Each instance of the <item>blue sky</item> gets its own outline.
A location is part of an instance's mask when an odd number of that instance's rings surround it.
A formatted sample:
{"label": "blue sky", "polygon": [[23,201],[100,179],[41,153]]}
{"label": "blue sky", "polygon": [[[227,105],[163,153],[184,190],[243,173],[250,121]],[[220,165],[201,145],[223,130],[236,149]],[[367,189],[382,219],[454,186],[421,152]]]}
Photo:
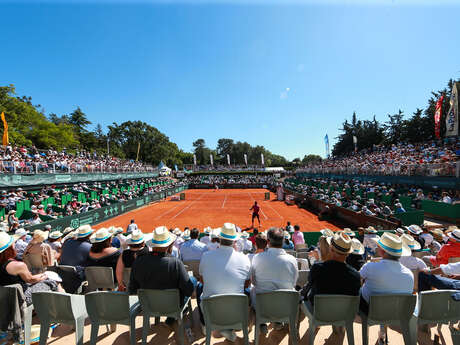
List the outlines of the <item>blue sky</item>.
{"label": "blue sky", "polygon": [[0,85],[14,84],[19,94],[31,95],[35,103],[44,105],[46,113],[68,114],[79,105],[94,124],[106,125],[127,120],[143,120],[156,127],[186,151],[191,151],[194,139],[203,138],[210,147],[215,147],[218,138],[230,138],[264,146],[273,152],[291,159],[310,153],[324,155],[324,137],[327,132],[332,145],[342,121],[356,111],[360,118],[370,118],[375,114],[379,121],[402,108],[409,115],[418,107],[424,107],[431,91],[443,88],[449,78],[460,78],[460,52],[458,24],[459,5],[452,1],[376,1],[369,5],[364,1],[227,1],[139,1],[135,2],[113,1],[90,2],[34,1],[6,2],[0,0],[1,26]]}

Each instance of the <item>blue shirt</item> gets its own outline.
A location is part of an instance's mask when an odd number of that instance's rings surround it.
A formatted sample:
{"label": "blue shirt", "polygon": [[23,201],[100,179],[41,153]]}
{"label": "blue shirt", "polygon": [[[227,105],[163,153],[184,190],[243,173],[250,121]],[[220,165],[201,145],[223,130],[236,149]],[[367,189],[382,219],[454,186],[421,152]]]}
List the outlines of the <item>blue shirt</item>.
{"label": "blue shirt", "polygon": [[201,260],[201,258],[202,254],[208,250],[206,245],[196,239],[192,239],[190,240],[185,242],[181,245],[180,250],[180,254],[183,261],[200,260]]}
{"label": "blue shirt", "polygon": [[292,241],[290,240],[289,239],[289,244],[286,244],[285,240],[283,243],[282,249],[292,250],[294,249],[294,245]]}
{"label": "blue shirt", "polygon": [[60,262],[61,265],[78,266],[86,267],[86,265],[90,249],[91,249],[91,243],[88,241],[82,241],[74,239],[69,239],[64,242],[62,248],[62,252]]}

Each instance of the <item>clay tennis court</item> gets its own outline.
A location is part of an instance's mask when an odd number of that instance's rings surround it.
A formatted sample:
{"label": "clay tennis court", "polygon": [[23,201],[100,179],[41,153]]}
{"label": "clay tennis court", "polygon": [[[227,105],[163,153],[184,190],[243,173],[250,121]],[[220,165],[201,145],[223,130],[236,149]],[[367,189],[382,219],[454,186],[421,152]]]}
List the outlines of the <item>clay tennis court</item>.
{"label": "clay tennis court", "polygon": [[[149,232],[157,226],[164,225],[170,228],[178,227],[182,229],[187,226],[191,228],[196,227],[201,230],[207,226],[214,228],[220,227],[224,222],[231,222],[245,230],[251,227],[251,213],[250,208],[256,200],[261,208],[260,213],[261,229],[266,229],[273,226],[285,226],[287,221],[300,226],[302,231],[316,231],[326,228],[338,231],[338,227],[328,222],[318,220],[317,216],[294,205],[288,206],[285,202],[275,201],[275,193],[270,193],[270,200],[264,200],[265,189],[226,189],[216,190],[203,189],[201,190],[185,190],[186,200],[178,201],[171,201],[171,196],[165,200],[119,216],[99,224],[95,228],[114,226],[126,228],[132,218],[144,232]],[[259,227],[256,219],[254,227]]]}

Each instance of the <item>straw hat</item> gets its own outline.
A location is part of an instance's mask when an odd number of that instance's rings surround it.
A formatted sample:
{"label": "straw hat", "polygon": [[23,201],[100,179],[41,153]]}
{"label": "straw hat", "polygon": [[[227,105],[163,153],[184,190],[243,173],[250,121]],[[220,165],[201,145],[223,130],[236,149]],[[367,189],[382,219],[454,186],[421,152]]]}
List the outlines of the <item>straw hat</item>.
{"label": "straw hat", "polygon": [[91,236],[90,241],[92,243],[99,243],[104,241],[111,237],[112,235],[107,228],[101,228],[98,230]]}
{"label": "straw hat", "polygon": [[190,230],[186,230],[184,231],[182,236],[184,240],[189,240],[191,239],[190,234]]}
{"label": "straw hat", "polygon": [[218,238],[219,238],[219,233],[220,235],[221,228],[217,228],[212,230],[211,229],[210,235],[211,239]]}
{"label": "straw hat", "polygon": [[128,236],[127,240],[127,244],[130,245],[135,244],[139,244],[145,242],[145,238],[144,235],[141,230],[135,229],[137,230],[133,230],[131,234]]}
{"label": "straw hat", "polygon": [[8,213],[8,215],[15,213],[16,213],[16,210],[10,210]]}
{"label": "straw hat", "polygon": [[82,225],[84,226],[80,226],[77,230],[77,237],[80,238],[84,238],[91,235],[93,232],[93,230],[90,225]]}
{"label": "straw hat", "polygon": [[209,235],[210,234],[212,230],[211,227],[207,226],[209,227],[205,227],[204,229],[204,233]]}
{"label": "straw hat", "polygon": [[148,245],[152,246],[153,247],[167,247],[171,245],[175,240],[177,236],[171,233],[170,233],[168,229],[164,226],[160,226],[155,229],[152,234],[153,235],[152,239],[148,241]]}
{"label": "straw hat", "polygon": [[423,232],[421,228],[417,225],[413,224],[413,225],[408,226],[408,230],[411,234],[416,235],[418,235],[422,233]]}
{"label": "straw hat", "polygon": [[351,254],[359,255],[363,255],[365,251],[364,245],[357,239],[356,238],[352,238],[352,242],[351,245],[352,249],[352,253]]}
{"label": "straw hat", "polygon": [[220,230],[219,236],[221,239],[234,241],[238,239],[239,238],[239,234],[236,229],[235,225],[231,223],[224,223],[223,227]]}
{"label": "straw hat", "polygon": [[400,238],[411,250],[420,250],[421,248],[421,246],[419,242],[415,241],[415,240],[411,235],[407,234],[403,234]]}
{"label": "straw hat", "polygon": [[320,233],[324,236],[328,237],[332,237],[334,236],[334,232],[332,230],[328,229],[324,229],[320,230]]}
{"label": "straw hat", "polygon": [[346,234],[342,232],[340,232],[331,237],[327,237],[326,240],[333,251],[339,254],[345,255],[350,253],[353,251],[352,246],[352,242],[351,237]]}
{"label": "straw hat", "polygon": [[13,236],[15,239],[16,240],[28,234],[28,230],[27,232],[26,230],[22,228],[18,228],[15,232]]}
{"label": "straw hat", "polygon": [[370,226],[364,230],[366,231],[364,232],[371,234],[376,234],[377,232],[377,231],[374,227]]}
{"label": "straw hat", "polygon": [[405,230],[401,228],[397,228],[395,231],[396,234],[401,236],[401,235],[405,234]]}
{"label": "straw hat", "polygon": [[356,235],[354,231],[353,231],[349,228],[344,228],[343,231],[344,234],[346,234],[351,237],[355,237],[355,235]]}
{"label": "straw hat", "polygon": [[51,225],[48,224],[44,226],[45,230],[46,231],[50,231],[51,229]]}
{"label": "straw hat", "polygon": [[290,236],[289,232],[285,231],[284,232],[284,239],[290,240],[291,236]]}
{"label": "straw hat", "polygon": [[393,256],[401,257],[402,256],[411,256],[411,250],[401,239],[401,238],[396,235],[391,233],[385,232],[380,238],[374,239],[378,246],[383,250],[389,254]]}
{"label": "straw hat", "polygon": [[40,230],[35,230],[33,233],[33,240],[36,240],[40,242],[43,242],[47,240],[49,235],[49,232],[47,232]]}
{"label": "straw hat", "polygon": [[49,238],[54,239],[58,239],[64,235],[59,231],[54,231],[49,234]]}
{"label": "straw hat", "polygon": [[448,237],[453,240],[457,242],[460,242],[460,230],[458,229],[454,229],[453,231],[447,234]]}
{"label": "straw hat", "polygon": [[64,235],[66,235],[74,230],[72,229],[74,228],[68,227],[66,227],[63,232]]}
{"label": "straw hat", "polygon": [[242,232],[240,236],[243,238],[247,239],[249,236],[249,234],[245,231],[246,232]]}
{"label": "straw hat", "polygon": [[176,228],[173,230],[173,234],[177,236],[181,236],[182,235],[182,231],[178,228]]}
{"label": "straw hat", "polygon": [[432,232],[431,233],[436,240],[439,241],[443,241],[444,235],[443,231],[440,229],[434,229],[430,231]]}
{"label": "straw hat", "polygon": [[8,235],[6,232],[0,232],[0,253],[4,252],[5,250],[11,246],[14,242],[15,241],[13,236]]}

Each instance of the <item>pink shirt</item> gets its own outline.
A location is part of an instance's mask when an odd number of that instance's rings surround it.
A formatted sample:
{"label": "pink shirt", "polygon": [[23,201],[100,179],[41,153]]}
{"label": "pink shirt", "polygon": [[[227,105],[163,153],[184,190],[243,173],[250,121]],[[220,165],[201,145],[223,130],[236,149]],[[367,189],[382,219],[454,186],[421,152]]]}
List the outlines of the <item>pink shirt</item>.
{"label": "pink shirt", "polygon": [[299,244],[304,244],[305,242],[303,234],[299,231],[295,231],[293,235],[292,236],[292,240],[295,246]]}

